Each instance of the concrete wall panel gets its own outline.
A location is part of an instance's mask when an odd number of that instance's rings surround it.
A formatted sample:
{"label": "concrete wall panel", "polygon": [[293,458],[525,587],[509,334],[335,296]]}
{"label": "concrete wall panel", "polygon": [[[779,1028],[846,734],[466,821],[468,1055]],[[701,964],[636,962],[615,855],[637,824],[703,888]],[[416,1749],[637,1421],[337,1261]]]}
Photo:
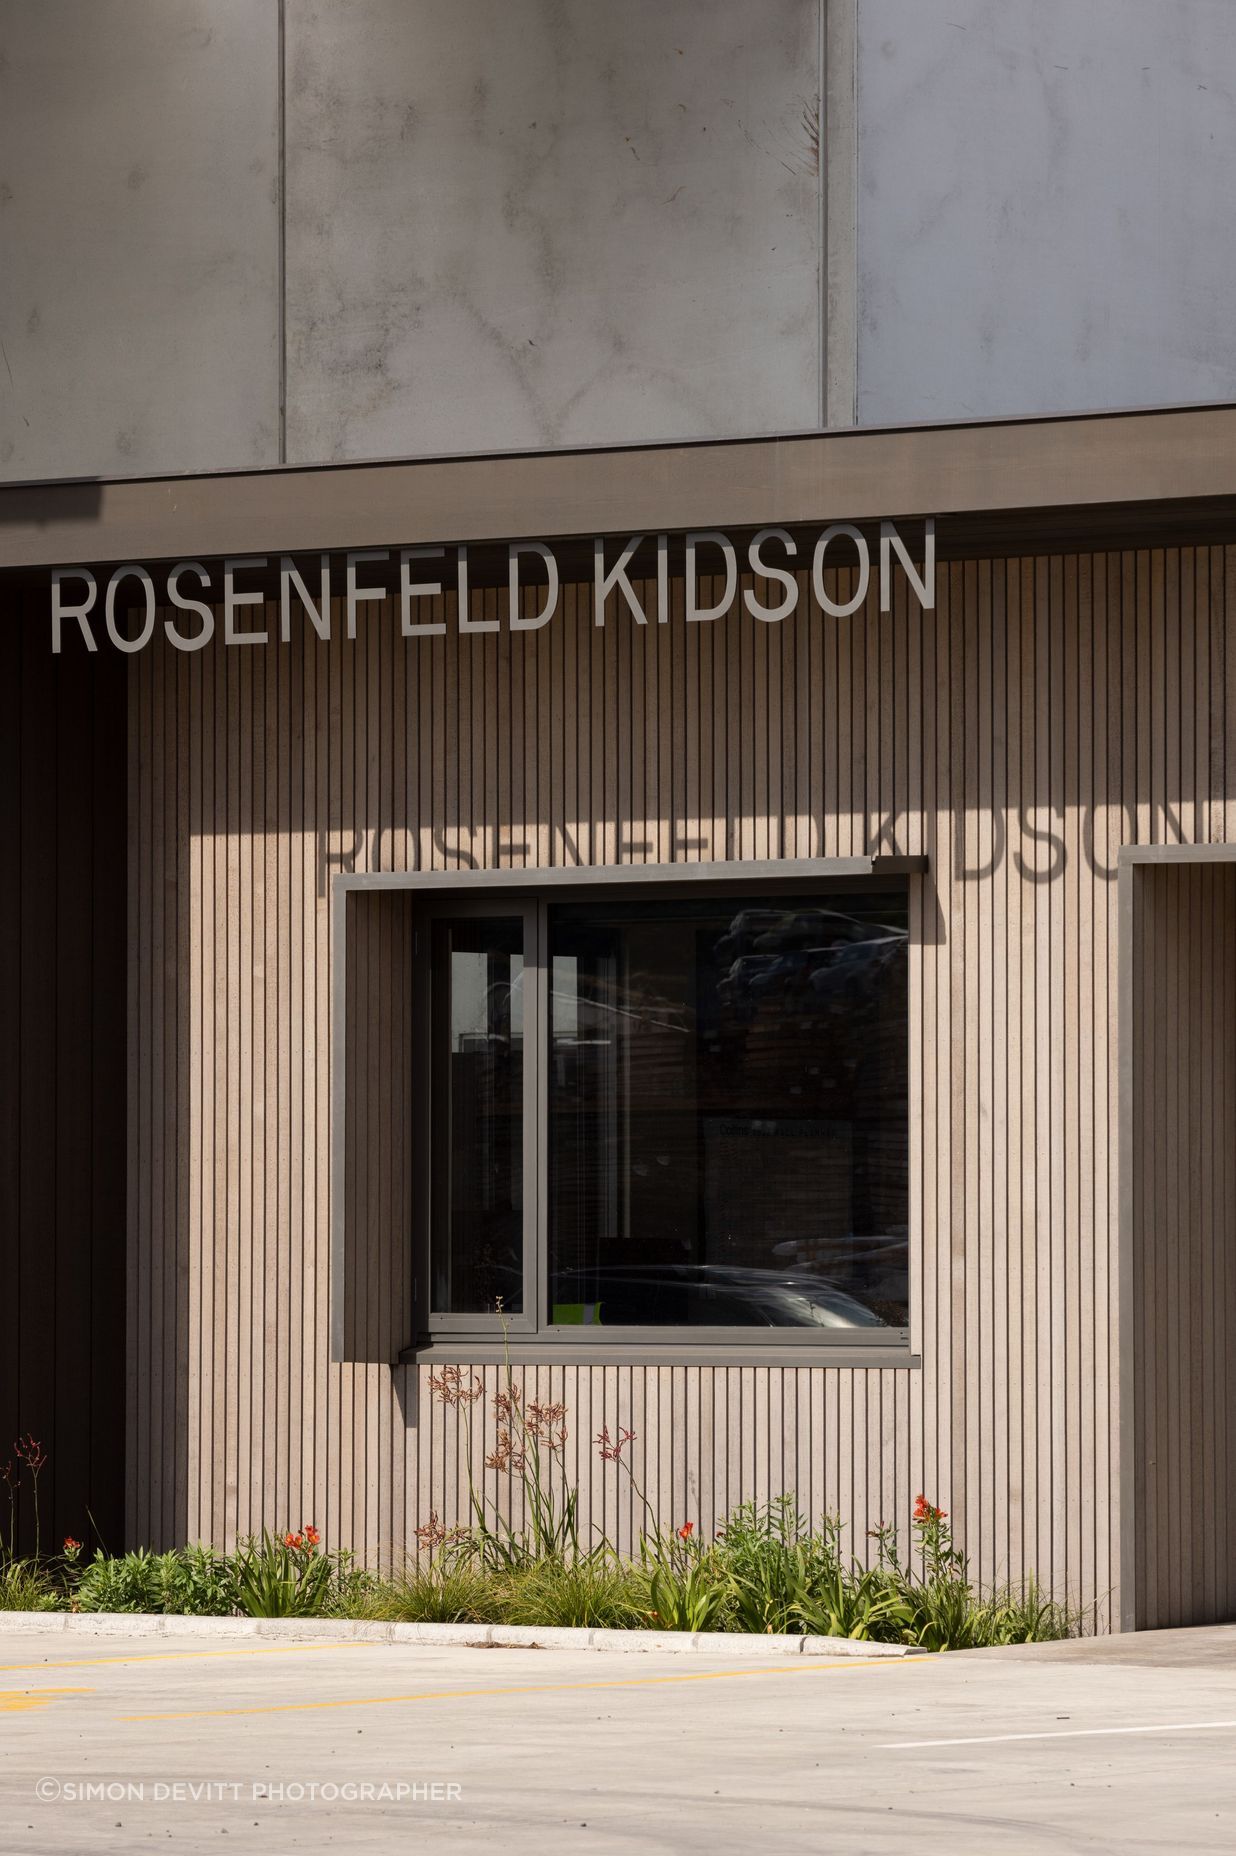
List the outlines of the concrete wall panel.
{"label": "concrete wall panel", "polygon": [[276,7],[245,0],[0,0],[0,479],[193,470],[277,462],[279,406],[278,215],[278,19]]}
{"label": "concrete wall panel", "polygon": [[292,461],[738,433],[816,424],[820,385],[818,121],[820,22],[819,0],[719,0],[704,8],[694,0],[542,0],[476,0],[464,9],[446,0],[356,0],[346,8],[315,0],[287,0],[287,282],[289,455]]}
{"label": "concrete wall panel", "polygon": [[1236,166],[1236,33],[1226,0],[898,0],[860,0],[858,47],[859,421],[872,424],[1232,398],[1236,391],[1236,247],[1230,233]]}

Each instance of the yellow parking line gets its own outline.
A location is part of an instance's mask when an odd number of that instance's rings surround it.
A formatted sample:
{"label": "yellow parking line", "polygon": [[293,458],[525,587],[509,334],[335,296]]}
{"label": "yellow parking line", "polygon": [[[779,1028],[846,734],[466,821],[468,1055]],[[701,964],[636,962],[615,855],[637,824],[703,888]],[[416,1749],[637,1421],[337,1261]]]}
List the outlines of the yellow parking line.
{"label": "yellow parking line", "polygon": [[378,1640],[369,1639],[360,1641],[278,1645],[206,1651],[145,1653],[29,1663],[0,1664],[0,1673],[20,1672],[169,1660],[194,1660],[223,1657],[277,1655],[350,1649],[391,1647]]}
{"label": "yellow parking line", "polygon": [[836,1661],[802,1663],[776,1668],[764,1667],[579,1682],[437,1690],[401,1694],[156,1713],[135,1714],[116,1717],[127,1723],[268,1714],[465,1698],[509,1696],[666,1685],[760,1676],[772,1676],[843,1671],[857,1668],[896,1667],[934,1660],[925,1655],[894,1659],[878,1658],[848,1658]]}
{"label": "yellow parking line", "polygon": [[0,1690],[0,1712],[21,1712],[45,1706],[50,1701],[66,1695],[76,1695],[95,1692],[89,1688],[54,1688],[39,1690]]}

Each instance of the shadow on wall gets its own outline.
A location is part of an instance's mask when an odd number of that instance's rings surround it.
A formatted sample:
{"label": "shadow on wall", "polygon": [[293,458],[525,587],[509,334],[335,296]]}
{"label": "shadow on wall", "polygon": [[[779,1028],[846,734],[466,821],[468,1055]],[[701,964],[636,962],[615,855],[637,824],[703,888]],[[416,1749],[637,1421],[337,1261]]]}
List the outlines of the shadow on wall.
{"label": "shadow on wall", "polygon": [[[124,1454],[126,1072],[126,667],[110,656],[53,658],[48,647],[42,595],[24,600],[6,584],[0,607],[0,830],[7,865],[0,889],[0,1473],[13,1455],[14,1439],[33,1436],[48,1457],[38,1483],[39,1532],[44,1549],[71,1533],[91,1544],[122,1545]],[[32,1552],[36,1537],[33,1473],[14,1462],[21,1483],[16,1502],[16,1551]],[[9,1534],[8,1486],[0,1489],[5,1539]]]}
{"label": "shadow on wall", "polygon": [[98,519],[102,501],[102,484],[96,479],[85,479],[69,483],[58,482],[0,486],[0,526],[9,525],[48,529],[60,522],[75,522]]}

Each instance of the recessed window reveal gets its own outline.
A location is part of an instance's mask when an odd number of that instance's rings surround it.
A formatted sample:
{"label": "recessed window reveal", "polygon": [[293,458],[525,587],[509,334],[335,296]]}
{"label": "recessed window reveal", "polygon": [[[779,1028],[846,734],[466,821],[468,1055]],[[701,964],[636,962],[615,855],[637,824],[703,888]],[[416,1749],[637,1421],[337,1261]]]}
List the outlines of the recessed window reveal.
{"label": "recessed window reveal", "polygon": [[[446,619],[422,617],[424,601],[442,598],[452,562],[458,634],[493,633],[503,629],[502,618],[473,616],[467,545],[356,550],[336,560],[322,553],[313,569],[292,555],[229,557],[216,564],[184,559],[154,573],[140,562],[117,565],[102,586],[92,568],[80,565],[53,568],[51,578],[52,653],[62,652],[66,625],[76,628],[86,651],[97,653],[101,636],[127,655],[144,649],[157,634],[160,607],[175,608],[161,627],[172,647],[189,654],[205,647],[216,634],[216,605],[221,605],[225,646],[263,646],[273,641],[264,613],[271,592],[257,581],[278,574],[279,641],[289,643],[294,624],[330,640],[332,598],[342,601],[347,640],[356,640],[358,622],[375,604],[396,598],[404,638],[444,636]],[[742,566],[756,581],[742,589],[742,607],[757,623],[778,624],[796,612],[800,594],[799,571],[809,569],[816,603],[832,617],[850,617],[862,608],[869,594],[873,566],[871,545],[856,524],[836,521],[822,530],[808,550],[785,527],[762,527],[745,545]],[[592,610],[597,627],[618,611],[638,625],[665,624],[671,617],[669,535],[655,536],[655,575],[631,577],[646,536],[634,535],[620,546],[599,536],[593,539]],[[722,530],[697,530],[683,537],[684,622],[715,622],[734,606],[741,574],[739,548]],[[560,606],[561,579],[558,561],[548,543],[527,538],[507,544],[507,629],[537,631],[551,622]],[[935,607],[935,523],[930,517],[924,522],[921,571],[893,521],[880,521],[877,566],[881,612],[891,611],[894,560],[924,611]],[[838,563],[857,567],[853,589],[845,600],[834,600],[824,575]],[[535,610],[525,610],[524,593],[534,588],[540,599]],[[535,560],[540,576],[534,583],[526,573]],[[655,596],[647,600],[642,589],[655,583]]]}

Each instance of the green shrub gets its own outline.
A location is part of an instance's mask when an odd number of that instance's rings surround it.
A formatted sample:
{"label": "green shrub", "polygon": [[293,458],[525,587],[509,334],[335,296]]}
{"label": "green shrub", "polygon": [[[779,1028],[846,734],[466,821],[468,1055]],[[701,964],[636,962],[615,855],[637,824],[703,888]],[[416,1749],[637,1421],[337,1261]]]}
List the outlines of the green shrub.
{"label": "green shrub", "polygon": [[145,1549],[139,1549],[114,1558],[99,1553],[82,1569],[73,1594],[74,1609],[92,1613],[160,1613],[166,1610],[169,1587],[174,1591],[178,1557],[175,1551],[157,1555]]}
{"label": "green shrub", "polygon": [[[80,1611],[95,1612],[274,1617],[361,1614],[373,1579],[353,1566],[351,1555],[318,1553],[316,1540],[305,1533],[279,1538],[266,1533],[259,1539],[242,1539],[233,1555],[224,1555],[202,1545],[157,1554],[141,1549],[114,1558],[100,1553],[79,1569],[75,1555],[67,1557],[62,1576],[63,1596],[60,1602]],[[55,1593],[55,1582],[44,1573],[48,1588]]]}
{"label": "green shrub", "polygon": [[45,1568],[30,1559],[0,1559],[0,1611],[28,1611],[56,1609],[61,1601],[51,1578]]}
{"label": "green shrub", "polygon": [[1052,1640],[1077,1634],[1081,1622],[1068,1609],[1043,1594],[1033,1579],[985,1598],[972,1585],[964,1553],[954,1544],[945,1513],[919,1494],[911,1517],[916,1552],[923,1568],[920,1574],[900,1562],[894,1533],[889,1529],[878,1530],[880,1574],[895,1597],[900,1641],[931,1651],[955,1650],[1024,1642]]}
{"label": "green shrub", "polygon": [[721,1592],[719,1615],[723,1628],[766,1634],[785,1634],[822,1630],[825,1617],[837,1625],[823,1634],[858,1634],[854,1627],[864,1622],[870,1635],[872,1594],[867,1586],[855,1590],[858,1568],[845,1572],[840,1562],[840,1524],[826,1518],[819,1533],[810,1533],[791,1496],[785,1494],[764,1505],[742,1504],[728,1516],[712,1551]]}
{"label": "green shrub", "polygon": [[64,1577],[67,1601],[77,1610],[93,1613],[164,1613],[186,1615],[232,1615],[236,1609],[235,1581],[229,1560],[203,1546],[154,1554],[142,1548],[116,1557],[100,1553],[78,1570],[75,1555],[66,1566]]}
{"label": "green shrub", "polygon": [[164,1610],[182,1615],[221,1616],[233,1615],[238,1608],[237,1584],[233,1561],[205,1546],[199,1544],[165,1556],[164,1589]]}
{"label": "green shrub", "polygon": [[722,1588],[721,1614],[726,1628],[756,1633],[785,1633],[802,1627],[798,1615],[809,1590],[802,1546],[803,1524],[791,1497],[785,1496],[760,1508],[754,1503],[740,1504],[726,1520],[713,1551]]}
{"label": "green shrub", "polygon": [[351,1616],[413,1622],[502,1622],[534,1626],[813,1634],[898,1643],[939,1651],[1054,1639],[1077,1634],[1081,1618],[1043,1593],[1033,1580],[986,1596],[976,1590],[942,1512],[920,1497],[914,1513],[915,1546],[910,1564],[902,1563],[893,1529],[880,1529],[877,1566],[842,1560],[840,1523],[830,1518],[811,1531],[788,1496],[761,1506],[745,1503],[733,1511],[715,1542],[700,1544],[689,1522],[674,1534],[644,1536],[639,1564],[621,1562],[607,1544],[577,1555],[536,1554],[531,1540],[495,1564],[451,1537],[444,1551],[384,1582],[358,1568],[348,1553],[321,1553],[315,1533],[243,1539],[230,1557],[201,1546],[158,1554],[140,1550],[112,1558],[99,1553],[81,1569],[72,1554],[60,1568],[0,1559],[0,1609],[72,1608],[88,1612],[144,1612],[271,1617]]}

